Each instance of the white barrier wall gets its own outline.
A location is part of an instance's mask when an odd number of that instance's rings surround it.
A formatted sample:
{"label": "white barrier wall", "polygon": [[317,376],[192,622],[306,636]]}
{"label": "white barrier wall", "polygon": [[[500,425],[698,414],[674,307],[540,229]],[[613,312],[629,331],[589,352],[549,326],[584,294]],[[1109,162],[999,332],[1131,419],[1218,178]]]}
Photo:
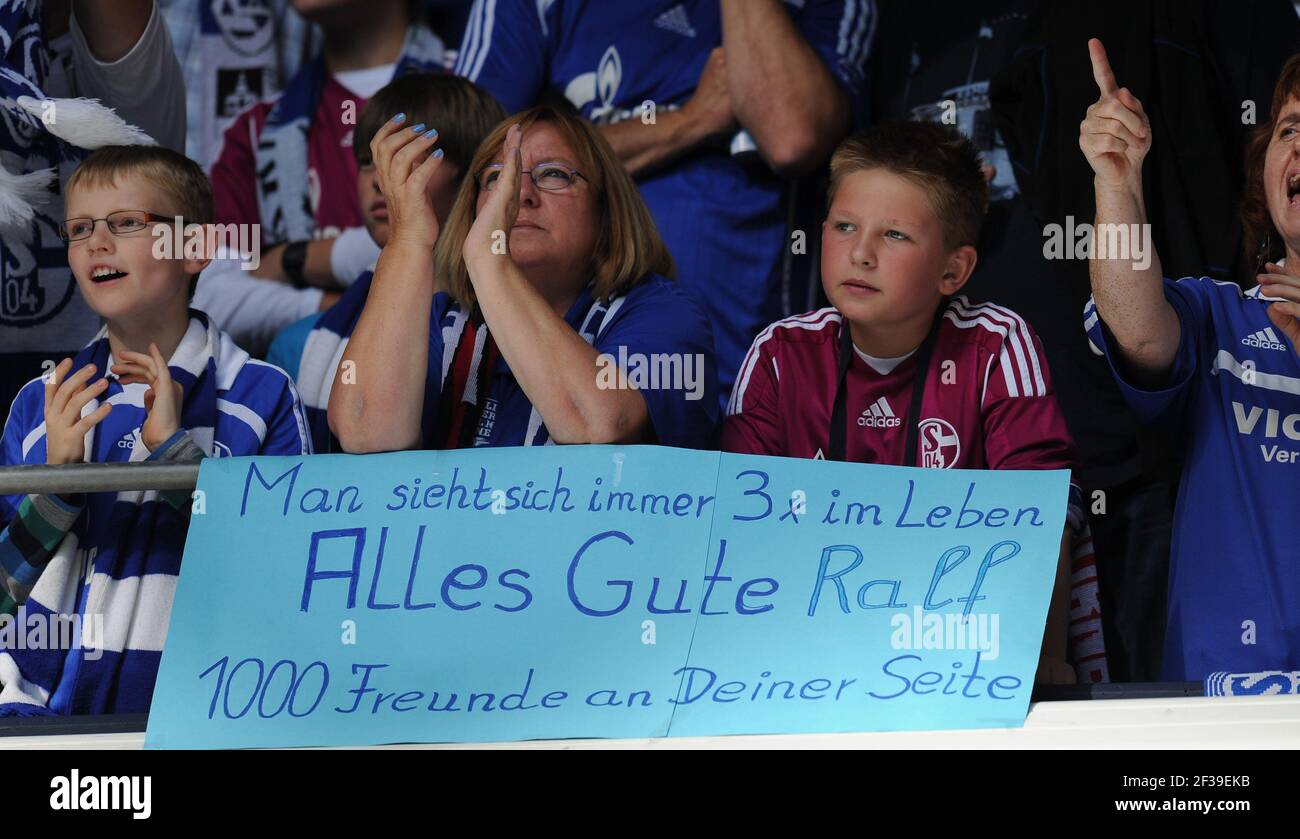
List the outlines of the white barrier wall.
{"label": "white barrier wall", "polygon": [[[622,740],[563,740],[478,744],[405,745],[385,747],[411,749],[519,748],[644,749],[801,749],[805,748],[906,749],[1147,749],[1212,748],[1251,749],[1300,748],[1300,696],[1274,696],[1041,702],[1032,704],[1024,727],[1019,729],[748,736]],[[141,749],[144,733],[38,736],[34,737],[0,737],[0,749]]]}

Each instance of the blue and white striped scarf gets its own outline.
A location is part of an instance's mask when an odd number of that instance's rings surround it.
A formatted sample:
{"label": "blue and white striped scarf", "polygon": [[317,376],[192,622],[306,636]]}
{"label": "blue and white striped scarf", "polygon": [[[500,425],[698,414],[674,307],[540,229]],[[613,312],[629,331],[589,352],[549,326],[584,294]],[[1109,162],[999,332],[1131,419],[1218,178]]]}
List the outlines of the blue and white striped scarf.
{"label": "blue and white striped scarf", "polygon": [[[313,203],[308,187],[308,138],[327,73],[323,55],[318,55],[294,76],[272,108],[254,150],[258,200],[263,245],[268,247],[287,241],[311,240],[315,228]],[[425,26],[415,24],[408,31],[402,53],[395,67],[394,78],[408,72],[426,72],[443,68],[444,50],[441,40]]]}
{"label": "blue and white striped scarf", "polygon": [[[0,715],[135,713],[148,710],[168,624],[188,526],[189,510],[176,510],[153,490],[89,494],[79,517],[41,573],[18,616],[17,630],[33,619],[50,626],[75,619],[86,631],[68,647],[26,649],[32,640],[0,643]],[[170,373],[183,389],[182,426],[206,456],[258,454],[259,436],[243,425],[218,424],[218,412],[253,413],[247,406],[230,404],[224,397],[239,371],[254,361],[200,312],[191,309],[190,326],[169,362]],[[102,397],[115,408],[86,438],[87,453],[105,450],[96,440],[116,441],[106,460],[142,461],[149,456],[137,430],[143,416],[142,386],[113,383]],[[90,384],[102,377],[111,363],[108,336],[103,331],[75,357],[71,373],[93,362],[98,371]],[[41,422],[23,432],[22,462],[45,463],[45,424]],[[40,415],[38,379],[19,394],[29,426]],[[283,371],[261,365],[283,383]],[[92,399],[82,414],[95,410],[102,401]]]}
{"label": "blue and white striped scarf", "polygon": [[343,451],[329,430],[327,416],[328,403],[336,373],[349,340],[363,311],[373,277],[371,270],[362,273],[337,302],[323,313],[310,333],[304,345],[296,381],[314,448],[318,454]]}

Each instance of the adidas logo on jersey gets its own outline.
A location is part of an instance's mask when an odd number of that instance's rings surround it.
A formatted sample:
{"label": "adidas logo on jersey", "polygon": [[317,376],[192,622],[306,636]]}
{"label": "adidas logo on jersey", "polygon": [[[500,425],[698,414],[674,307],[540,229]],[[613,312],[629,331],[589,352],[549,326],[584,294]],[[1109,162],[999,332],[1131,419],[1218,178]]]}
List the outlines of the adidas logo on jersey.
{"label": "adidas logo on jersey", "polygon": [[882,396],[877,400],[858,418],[857,422],[860,427],[877,428],[890,428],[899,426],[901,421],[893,412],[886,399]]}
{"label": "adidas logo on jersey", "polygon": [[659,15],[653,23],[657,27],[668,30],[685,37],[695,38],[696,32],[690,24],[684,5],[679,4]]}
{"label": "adidas logo on jersey", "polygon": [[1279,336],[1269,327],[1263,330],[1258,331],[1242,339],[1241,342],[1243,345],[1265,349],[1281,351],[1286,351],[1287,346],[1279,340]]}

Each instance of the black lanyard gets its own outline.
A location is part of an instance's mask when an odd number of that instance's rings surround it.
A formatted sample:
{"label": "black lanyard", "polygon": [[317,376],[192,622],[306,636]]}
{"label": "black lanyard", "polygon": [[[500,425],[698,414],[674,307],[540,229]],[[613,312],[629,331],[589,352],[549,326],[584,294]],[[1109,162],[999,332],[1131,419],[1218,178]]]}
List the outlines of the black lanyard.
{"label": "black lanyard", "polygon": [[[936,313],[929,332],[916,352],[917,368],[913,380],[911,405],[908,415],[903,466],[916,466],[920,416],[926,381],[934,348],[947,304],[946,299]],[[855,351],[853,346],[850,327],[847,319],[841,319],[840,349],[836,393],[831,417],[829,447],[826,459],[840,461],[846,460],[846,379]]]}

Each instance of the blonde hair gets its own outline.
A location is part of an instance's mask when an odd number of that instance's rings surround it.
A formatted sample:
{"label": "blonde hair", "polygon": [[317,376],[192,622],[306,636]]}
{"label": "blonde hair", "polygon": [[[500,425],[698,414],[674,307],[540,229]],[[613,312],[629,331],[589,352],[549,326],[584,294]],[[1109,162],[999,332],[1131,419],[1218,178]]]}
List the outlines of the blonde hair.
{"label": "blonde hair", "polygon": [[524,110],[499,123],[477,148],[449,216],[442,228],[434,253],[434,275],[467,313],[476,310],[476,299],[463,256],[463,247],[475,218],[479,188],[477,176],[502,149],[509,128],[517,123],[525,132],[538,122],[552,125],[577,156],[576,164],[593,191],[599,228],[588,270],[594,281],[594,297],[603,301],[622,295],[651,272],[671,278],[674,272],[672,259],[637,188],[604,138],[587,121],[572,112],[545,105]]}
{"label": "blonde hair", "polygon": [[[182,216],[184,224],[212,224],[214,212],[214,200],[210,182],[199,165],[184,155],[162,146],[108,146],[97,149],[86,157],[67,180],[64,190],[66,196],[79,187],[116,187],[118,177],[138,177],[161,191],[172,205],[166,208],[130,208]],[[192,298],[198,275],[190,275],[190,294]]]}
{"label": "blonde hair", "polygon": [[872,169],[882,169],[906,178],[921,187],[927,194],[933,211],[942,225],[946,248],[976,244],[989,199],[989,190],[981,168],[979,153],[972,143],[953,128],[936,123],[922,122],[889,122],[875,125],[846,138],[832,154],[827,207],[831,206],[838,188],[849,175]]}
{"label": "blonde hair", "polygon": [[153,211],[166,209],[182,216],[186,223],[207,224],[213,222],[213,193],[207,177],[197,163],[173,150],[158,146],[109,146],[100,148],[86,157],[67,180],[65,192],[70,192],[80,186],[115,186],[118,176],[140,177],[161,191],[173,204],[168,208],[139,208]]}

